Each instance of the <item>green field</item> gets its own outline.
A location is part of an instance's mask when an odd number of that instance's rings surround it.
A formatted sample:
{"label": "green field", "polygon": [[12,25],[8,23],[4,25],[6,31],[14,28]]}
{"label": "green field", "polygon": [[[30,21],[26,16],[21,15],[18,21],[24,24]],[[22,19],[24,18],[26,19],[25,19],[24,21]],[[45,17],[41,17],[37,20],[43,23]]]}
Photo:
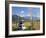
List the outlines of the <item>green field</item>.
{"label": "green field", "polygon": [[[40,28],[40,21],[24,21],[24,27],[25,27],[27,28],[23,30],[39,30]],[[12,30],[15,31],[18,29],[19,25],[18,21],[17,23],[15,22],[16,23],[12,23]]]}

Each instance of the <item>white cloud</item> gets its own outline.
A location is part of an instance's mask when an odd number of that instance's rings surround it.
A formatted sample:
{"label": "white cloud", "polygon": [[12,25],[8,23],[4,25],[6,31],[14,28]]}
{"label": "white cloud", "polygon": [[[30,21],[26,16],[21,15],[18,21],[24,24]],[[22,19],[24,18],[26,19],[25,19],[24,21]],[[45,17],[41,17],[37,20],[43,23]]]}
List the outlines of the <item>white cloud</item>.
{"label": "white cloud", "polygon": [[21,12],[22,13],[24,13],[23,9]]}

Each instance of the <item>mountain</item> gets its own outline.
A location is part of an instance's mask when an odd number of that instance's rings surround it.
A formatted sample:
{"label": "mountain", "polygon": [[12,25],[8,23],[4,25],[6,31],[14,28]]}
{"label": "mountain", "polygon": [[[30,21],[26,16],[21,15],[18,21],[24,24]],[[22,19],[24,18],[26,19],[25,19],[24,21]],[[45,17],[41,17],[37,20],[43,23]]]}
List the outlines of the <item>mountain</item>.
{"label": "mountain", "polygon": [[23,17],[26,19],[30,19],[32,17],[28,16]]}
{"label": "mountain", "polygon": [[12,20],[14,21],[18,21],[18,19],[21,20],[22,20],[22,19],[26,21],[35,20],[39,20],[41,18],[39,17],[28,17],[30,16],[21,17],[17,15],[12,15]]}
{"label": "mountain", "polygon": [[12,15],[12,21],[17,21],[18,20],[18,16],[16,15]]}
{"label": "mountain", "polygon": [[18,21],[18,18],[20,20],[25,18],[23,17],[21,17],[17,15],[12,15],[12,21]]}
{"label": "mountain", "polygon": [[32,17],[33,20],[40,20],[40,17]]}

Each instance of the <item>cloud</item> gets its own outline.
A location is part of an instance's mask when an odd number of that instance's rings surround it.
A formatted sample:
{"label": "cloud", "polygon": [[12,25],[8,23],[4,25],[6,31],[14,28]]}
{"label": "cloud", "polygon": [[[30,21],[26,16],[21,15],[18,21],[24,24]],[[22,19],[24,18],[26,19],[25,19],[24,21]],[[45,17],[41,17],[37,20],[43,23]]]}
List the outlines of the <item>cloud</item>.
{"label": "cloud", "polygon": [[24,13],[23,9],[21,12],[22,13]]}

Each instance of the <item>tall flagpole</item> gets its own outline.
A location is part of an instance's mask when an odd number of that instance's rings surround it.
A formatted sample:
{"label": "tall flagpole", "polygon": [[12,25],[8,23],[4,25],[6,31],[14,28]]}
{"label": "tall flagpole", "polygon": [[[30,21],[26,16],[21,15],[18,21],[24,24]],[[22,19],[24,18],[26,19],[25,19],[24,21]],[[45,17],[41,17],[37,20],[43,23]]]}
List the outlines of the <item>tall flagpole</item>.
{"label": "tall flagpole", "polygon": [[30,12],[30,18],[31,22],[30,25],[31,29],[30,27],[31,31],[33,28],[33,20],[32,16],[33,18],[32,8],[29,8],[30,10],[29,14]]}

